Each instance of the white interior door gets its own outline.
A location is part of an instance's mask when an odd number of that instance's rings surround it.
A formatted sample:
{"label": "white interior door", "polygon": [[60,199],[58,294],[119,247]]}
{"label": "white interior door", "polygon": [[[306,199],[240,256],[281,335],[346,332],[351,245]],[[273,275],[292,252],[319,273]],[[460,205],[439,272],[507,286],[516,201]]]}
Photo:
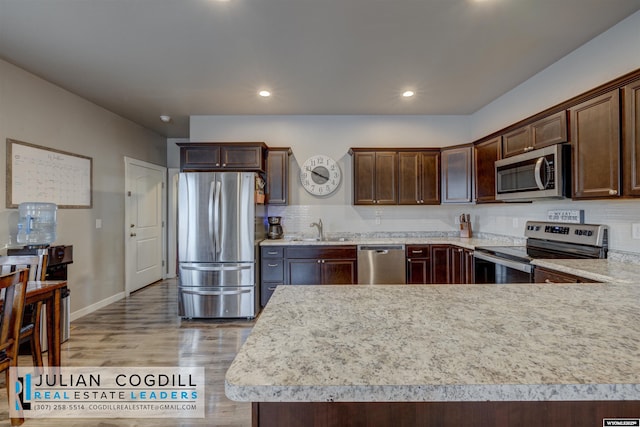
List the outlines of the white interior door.
{"label": "white interior door", "polygon": [[126,166],[126,198],[125,247],[126,281],[125,289],[127,295],[136,290],[162,279],[164,272],[164,209],[166,169],[160,166],[132,159],[125,158]]}

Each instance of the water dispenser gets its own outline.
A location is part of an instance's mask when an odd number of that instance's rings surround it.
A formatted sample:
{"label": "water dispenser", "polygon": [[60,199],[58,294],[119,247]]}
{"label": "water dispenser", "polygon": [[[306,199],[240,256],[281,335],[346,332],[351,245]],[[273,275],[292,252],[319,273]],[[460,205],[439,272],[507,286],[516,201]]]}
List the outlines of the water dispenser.
{"label": "water dispenser", "polygon": [[18,225],[17,242],[26,246],[47,246],[56,240],[56,227],[57,221],[56,217],[57,211],[57,205],[53,203],[29,202],[24,202],[19,205],[19,218]]}

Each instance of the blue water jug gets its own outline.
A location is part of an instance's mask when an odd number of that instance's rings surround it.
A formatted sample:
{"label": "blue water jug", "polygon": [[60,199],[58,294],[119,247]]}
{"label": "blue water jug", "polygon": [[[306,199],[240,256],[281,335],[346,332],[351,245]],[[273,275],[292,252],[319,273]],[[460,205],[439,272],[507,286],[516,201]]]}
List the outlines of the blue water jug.
{"label": "blue water jug", "polygon": [[19,204],[19,217],[17,238],[17,242],[29,246],[45,246],[50,244],[55,241],[56,237],[57,213],[57,205],[53,203],[26,202]]}

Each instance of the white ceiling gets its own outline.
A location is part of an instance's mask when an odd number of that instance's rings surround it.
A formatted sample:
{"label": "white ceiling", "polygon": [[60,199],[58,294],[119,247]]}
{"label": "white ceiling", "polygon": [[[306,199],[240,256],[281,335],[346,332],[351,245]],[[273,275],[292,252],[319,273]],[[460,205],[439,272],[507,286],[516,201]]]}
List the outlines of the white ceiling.
{"label": "white ceiling", "polygon": [[[0,0],[0,57],[127,118],[168,137],[188,137],[188,116],[193,115],[265,114],[328,114],[335,115],[402,114],[471,114],[639,9],[640,0],[182,0]],[[266,100],[257,96],[257,90],[267,88],[274,94]],[[404,99],[399,94],[407,88],[417,92],[413,99]],[[161,113],[174,117],[168,125],[159,121]]]}

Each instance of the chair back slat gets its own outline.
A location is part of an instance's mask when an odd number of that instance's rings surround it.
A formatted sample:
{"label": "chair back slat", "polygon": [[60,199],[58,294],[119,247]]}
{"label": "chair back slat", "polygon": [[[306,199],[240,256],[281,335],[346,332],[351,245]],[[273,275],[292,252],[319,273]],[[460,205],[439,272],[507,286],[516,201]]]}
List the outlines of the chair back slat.
{"label": "chair back slat", "polygon": [[43,253],[36,255],[18,255],[0,256],[0,274],[6,274],[21,268],[29,268],[29,274],[28,281],[45,280],[47,263],[47,251],[42,251]]}
{"label": "chair back slat", "polygon": [[6,351],[8,357],[13,359],[17,357],[17,347],[25,301],[28,269],[21,269],[7,274],[0,275],[0,288],[3,294],[3,301],[0,319],[0,347]]}

